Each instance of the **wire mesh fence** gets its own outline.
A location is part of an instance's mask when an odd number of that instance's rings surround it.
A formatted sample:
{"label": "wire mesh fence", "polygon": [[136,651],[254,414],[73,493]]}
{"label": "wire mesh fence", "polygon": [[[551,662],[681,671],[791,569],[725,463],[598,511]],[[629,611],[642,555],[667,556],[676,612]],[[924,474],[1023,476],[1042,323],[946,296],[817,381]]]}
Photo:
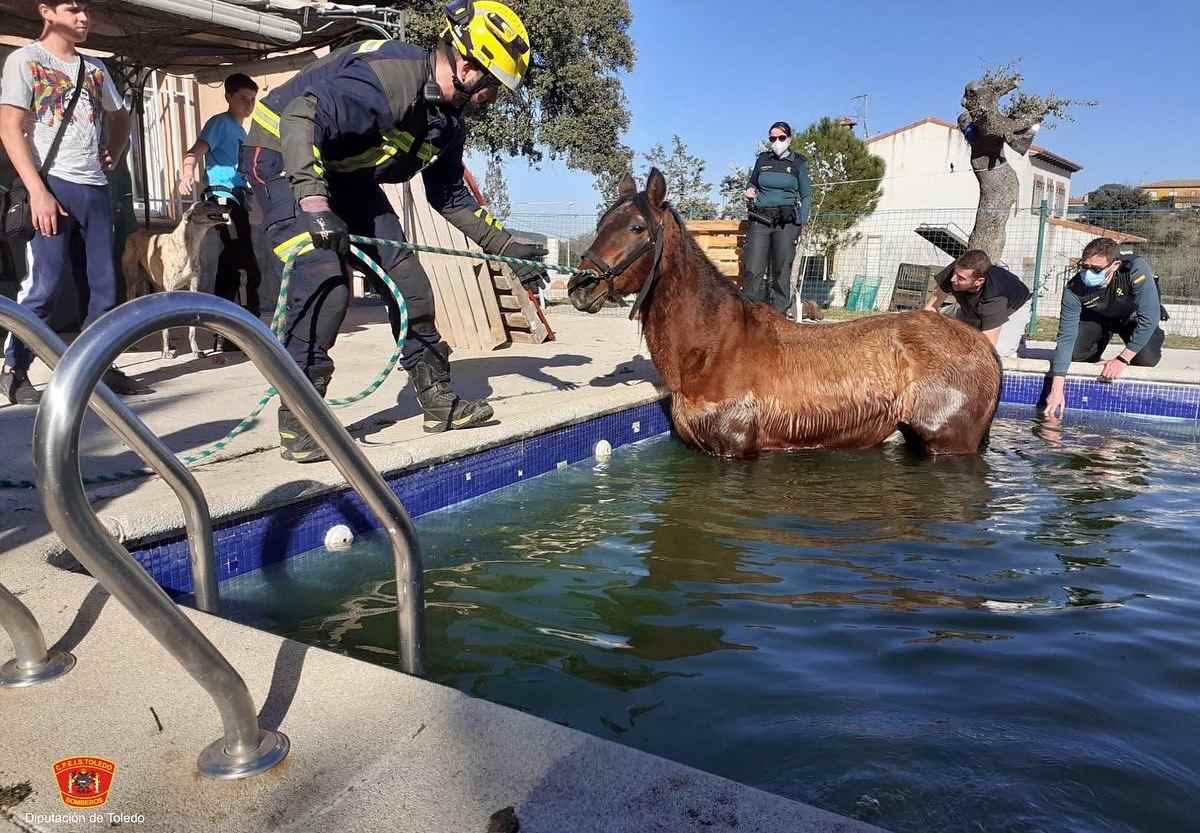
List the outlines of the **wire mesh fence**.
{"label": "wire mesh fence", "polygon": [[[810,223],[799,243],[794,266],[796,298],[822,307],[829,318],[920,308],[927,302],[936,275],[964,251],[976,218],[975,209],[905,209],[874,212],[864,216],[822,213]],[[1006,238],[998,263],[1020,277],[1034,293],[1031,336],[1053,339],[1063,288],[1076,271],[1083,248],[1095,237],[1112,237],[1123,251],[1145,256],[1156,274],[1168,320],[1161,322],[1170,346],[1200,348],[1200,209],[1089,212],[1065,217],[1040,208],[1007,211]],[[512,231],[546,241],[550,262],[574,266],[593,241],[597,219],[595,214],[529,214],[512,214],[506,224]],[[739,280],[745,223],[728,220],[724,252],[736,253],[733,263],[719,262],[731,280]],[[556,309],[568,311],[565,277],[554,275],[543,300]],[[601,314],[626,315],[628,310],[614,303]],[[709,222],[705,234],[711,238],[713,223]]]}
{"label": "wire mesh fence", "polygon": [[[1162,305],[1169,318],[1160,324],[1167,336],[1167,346],[1200,349],[1200,209],[1185,208],[1159,210],[1089,211],[1067,218],[1065,222],[1086,227],[1091,231],[1104,230],[1095,236],[1110,236],[1121,244],[1121,249],[1141,255],[1149,262],[1157,281]],[[1053,303],[1040,307],[1039,316],[1058,317],[1057,304],[1064,286],[1077,271],[1071,257],[1078,259],[1080,251],[1071,252],[1059,238],[1050,238],[1045,246],[1048,268],[1043,271],[1043,296]]]}

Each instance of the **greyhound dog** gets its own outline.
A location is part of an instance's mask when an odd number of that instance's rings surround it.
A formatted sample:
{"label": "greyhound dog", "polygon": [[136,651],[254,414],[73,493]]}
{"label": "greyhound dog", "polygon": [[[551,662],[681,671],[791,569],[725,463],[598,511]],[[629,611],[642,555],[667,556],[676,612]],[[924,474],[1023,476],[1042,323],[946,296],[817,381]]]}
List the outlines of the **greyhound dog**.
{"label": "greyhound dog", "polygon": [[[154,291],[185,290],[214,293],[215,269],[206,276],[201,268],[200,251],[205,236],[228,219],[215,204],[201,201],[187,209],[176,228],[166,233],[155,233],[145,229],[137,229],[127,238],[121,262],[129,300]],[[174,358],[177,354],[170,346],[169,330],[162,330],[162,359]],[[195,327],[189,327],[189,342],[192,354],[199,359],[206,354],[199,349]],[[217,336],[216,349],[220,350],[221,338]]]}

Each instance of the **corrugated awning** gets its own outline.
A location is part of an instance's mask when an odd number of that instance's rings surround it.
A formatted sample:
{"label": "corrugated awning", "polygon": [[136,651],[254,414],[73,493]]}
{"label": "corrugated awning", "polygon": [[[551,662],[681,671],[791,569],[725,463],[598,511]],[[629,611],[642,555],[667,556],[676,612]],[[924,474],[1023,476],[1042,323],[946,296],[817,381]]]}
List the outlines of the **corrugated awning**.
{"label": "corrugated awning", "polygon": [[[401,13],[393,9],[354,3],[331,3],[320,0],[112,0],[93,0],[89,7],[93,22],[86,49],[108,52],[142,66],[185,72],[199,68],[254,60],[279,51],[311,50],[344,42],[370,20],[399,22]],[[35,6],[27,0],[0,0],[0,34],[36,38],[42,30]]]}
{"label": "corrugated awning", "polygon": [[953,258],[958,258],[966,252],[969,236],[954,223],[945,223],[935,224],[921,223],[914,232]]}

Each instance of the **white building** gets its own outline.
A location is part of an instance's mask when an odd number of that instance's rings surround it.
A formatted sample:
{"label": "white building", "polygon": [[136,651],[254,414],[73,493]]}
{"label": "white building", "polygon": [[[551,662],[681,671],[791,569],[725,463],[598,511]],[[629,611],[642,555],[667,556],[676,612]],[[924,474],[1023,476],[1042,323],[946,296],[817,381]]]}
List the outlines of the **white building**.
{"label": "white building", "polygon": [[[978,203],[978,185],[970,166],[970,148],[957,125],[935,117],[927,117],[916,122],[869,139],[867,145],[872,154],[881,158],[887,165],[884,182],[884,192],[877,211],[902,209],[969,209],[973,213]],[[1052,214],[1059,217],[1065,216],[1071,189],[1071,175],[1083,169],[1076,163],[1034,144],[1025,157],[1007,149],[1007,163],[1017,175],[1019,183],[1018,207],[1036,210],[1043,198],[1047,200]]]}
{"label": "white building", "polygon": [[[853,291],[856,279],[867,286],[879,281],[873,308],[885,310],[891,308],[898,273],[903,264],[940,270],[964,249],[974,223],[979,194],[978,183],[970,166],[970,148],[956,124],[934,117],[929,117],[868,139],[868,149],[887,163],[877,210],[856,224],[857,241],[837,252],[831,265],[811,256],[805,264],[805,297],[840,305],[859,292]],[[1025,157],[1008,148],[1005,155],[1019,182],[1018,200],[1008,220],[1006,244],[999,262],[1033,286],[1039,235],[1039,209],[1044,198],[1050,215],[1044,232],[1040,310],[1055,315],[1061,277],[1089,240],[1102,235],[1113,236],[1120,242],[1137,242],[1141,239],[1065,219],[1071,195],[1071,176],[1083,167],[1036,144]],[[903,267],[915,283],[902,280],[901,289],[922,286],[926,270]],[[910,305],[917,296],[902,291],[894,298],[901,307]]]}

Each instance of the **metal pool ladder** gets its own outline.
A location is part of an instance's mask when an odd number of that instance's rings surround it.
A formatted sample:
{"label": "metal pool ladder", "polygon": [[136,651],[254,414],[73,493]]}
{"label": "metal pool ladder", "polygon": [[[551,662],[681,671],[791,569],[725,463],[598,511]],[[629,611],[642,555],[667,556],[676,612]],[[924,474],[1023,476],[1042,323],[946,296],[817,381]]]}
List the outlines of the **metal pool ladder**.
{"label": "metal pool ladder", "polygon": [[75,556],[183,666],[214,700],[222,719],[225,734],[202,751],[198,763],[201,774],[217,778],[242,778],[265,772],[287,756],[290,741],[281,733],[260,728],[246,683],[221,654],[120,544],[110,537],[88,503],[79,468],[79,438],[86,402],[107,368],[125,348],[148,335],[170,327],[194,326],[212,330],[239,345],[274,387],[380,521],[390,540],[395,561],[400,664],[403,671],[418,676],[423,672],[423,581],[421,555],[415,529],[404,507],[271,332],[258,319],[223,298],[192,292],[171,292],[142,297],[114,309],[93,323],[64,355],[43,397],[35,428],[34,451],[38,482],[49,523]]}
{"label": "metal pool ladder", "polygon": [[[197,608],[216,614],[219,606],[210,511],[202,491],[192,474],[160,440],[105,385],[99,385],[93,406],[102,419],[165,480],[181,500],[192,554],[193,590]],[[45,639],[36,619],[26,606],[0,584],[0,624],[8,633],[14,645],[16,658],[0,666],[0,687],[26,687],[57,678],[75,666],[75,657],[68,652],[47,650]],[[0,322],[52,369],[56,367],[67,348],[64,342],[41,320],[11,300],[0,296]]]}

